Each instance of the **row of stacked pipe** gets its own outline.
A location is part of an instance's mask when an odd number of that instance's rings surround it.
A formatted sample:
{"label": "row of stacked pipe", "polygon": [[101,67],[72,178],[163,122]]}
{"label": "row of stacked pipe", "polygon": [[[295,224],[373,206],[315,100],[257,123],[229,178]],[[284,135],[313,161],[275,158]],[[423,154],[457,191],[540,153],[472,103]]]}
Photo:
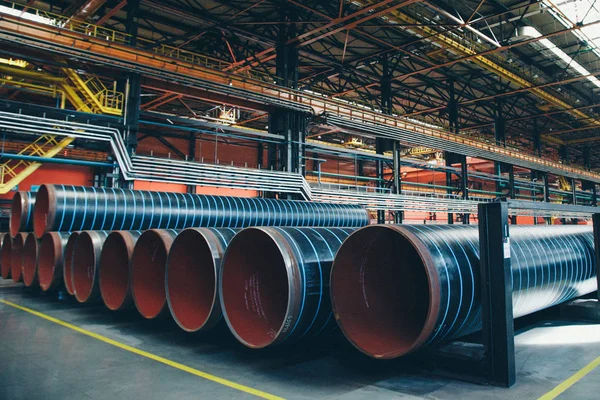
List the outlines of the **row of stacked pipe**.
{"label": "row of stacked pipe", "polygon": [[[481,329],[478,227],[465,226],[369,225],[368,213],[362,207],[269,199],[254,199],[54,185],[42,185],[37,193],[18,192],[13,199],[10,235],[3,236],[0,263],[3,278],[45,291],[66,291],[82,303],[102,302],[112,311],[136,308],[147,319],[172,317],[183,330],[196,333],[225,323],[240,342],[251,348],[261,348],[314,336],[331,334],[339,328],[355,347],[374,358],[397,358],[428,345],[459,337]],[[511,234],[513,309],[516,318],[597,290],[592,228],[586,227],[512,227]]]}

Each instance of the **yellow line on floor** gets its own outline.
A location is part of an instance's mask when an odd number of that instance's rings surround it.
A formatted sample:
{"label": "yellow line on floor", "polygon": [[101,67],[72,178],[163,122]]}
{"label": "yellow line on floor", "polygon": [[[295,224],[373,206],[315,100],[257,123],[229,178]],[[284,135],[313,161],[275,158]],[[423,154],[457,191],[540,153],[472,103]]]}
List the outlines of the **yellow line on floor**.
{"label": "yellow line on floor", "polygon": [[233,389],[253,395],[264,399],[273,400],[284,400],[283,398],[246,386],[227,380],[173,361],[119,342],[115,340],[106,337],[81,328],[45,314],[19,305],[5,300],[0,300],[0,302],[7,305],[26,312],[77,332],[122,349],[186,372]]}
{"label": "yellow line on floor", "polygon": [[567,379],[557,386],[552,390],[541,397],[537,400],[550,400],[554,399],[563,393],[600,365],[600,356],[593,361],[584,367],[576,373]]}

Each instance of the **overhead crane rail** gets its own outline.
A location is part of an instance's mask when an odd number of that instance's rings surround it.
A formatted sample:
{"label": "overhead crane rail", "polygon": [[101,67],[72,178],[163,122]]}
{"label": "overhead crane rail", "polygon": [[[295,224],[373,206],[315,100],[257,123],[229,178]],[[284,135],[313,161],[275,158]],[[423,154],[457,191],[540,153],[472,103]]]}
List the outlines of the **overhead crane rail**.
{"label": "overhead crane rail", "polygon": [[[317,113],[363,123],[380,125],[388,128],[397,129],[422,136],[419,144],[440,148],[458,147],[465,149],[459,153],[470,155],[479,154],[483,158],[579,179],[600,183],[600,174],[538,157],[523,151],[515,150],[469,138],[396,116],[390,116],[358,106],[346,101],[303,91],[289,89],[255,79],[215,70],[208,67],[184,61],[173,62],[173,58],[122,44],[125,39],[118,39],[118,34],[103,36],[82,33],[75,30],[69,30],[70,24],[61,27],[35,22],[12,15],[0,14],[0,40],[43,49],[57,53],[66,54],[108,65],[141,72],[145,74],[175,81],[211,92],[225,93],[229,96],[298,111]],[[441,140],[443,147],[433,145]]]}

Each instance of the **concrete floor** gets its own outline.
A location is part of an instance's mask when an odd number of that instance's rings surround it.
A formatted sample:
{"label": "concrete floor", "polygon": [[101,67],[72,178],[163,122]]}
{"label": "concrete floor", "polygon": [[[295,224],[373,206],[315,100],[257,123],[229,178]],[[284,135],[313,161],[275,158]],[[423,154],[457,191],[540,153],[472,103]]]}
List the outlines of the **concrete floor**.
{"label": "concrete floor", "polygon": [[[185,334],[171,320],[145,321],[134,312],[111,313],[102,306],[82,306],[70,300],[58,300],[57,295],[39,295],[0,279],[0,298],[35,310],[101,335],[231,381],[288,399],[471,399],[536,399],[552,389],[600,355],[600,324],[567,325],[560,321],[542,323],[521,333],[516,337],[518,382],[511,390],[475,385],[415,371],[414,367],[404,362],[380,362],[366,358],[340,340],[331,340],[319,346],[310,343],[259,352],[247,349],[240,345],[223,329],[207,334]],[[253,398],[253,396],[129,352],[7,305],[0,303],[0,400],[69,399],[212,399]],[[562,399],[600,399],[600,370],[600,366],[561,395]]]}

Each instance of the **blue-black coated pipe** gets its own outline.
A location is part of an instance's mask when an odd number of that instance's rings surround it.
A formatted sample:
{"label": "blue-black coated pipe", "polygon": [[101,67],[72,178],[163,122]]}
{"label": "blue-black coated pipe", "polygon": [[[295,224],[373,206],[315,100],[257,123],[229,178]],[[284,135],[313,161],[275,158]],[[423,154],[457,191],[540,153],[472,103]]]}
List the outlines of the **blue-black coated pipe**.
{"label": "blue-black coated pipe", "polygon": [[[479,239],[477,227],[420,225],[408,226],[390,225],[361,228],[348,238],[340,248],[332,268],[331,283],[331,298],[335,316],[343,333],[358,349],[375,358],[396,358],[428,345],[459,337],[481,329]],[[552,226],[538,227],[510,226],[510,246],[514,318],[520,317],[594,291],[596,287],[593,236],[591,227],[569,226]]]}
{"label": "blue-black coated pipe", "polygon": [[229,242],[240,229],[224,228],[188,228],[180,233],[173,242],[168,257],[166,271],[166,293],[169,309],[173,318],[182,329],[189,332],[195,332],[212,328],[222,320],[222,313],[219,299],[218,282],[222,259]]}
{"label": "blue-black coated pipe", "polygon": [[104,303],[108,309],[115,311],[126,309],[133,307],[133,301],[131,293],[129,276],[130,272],[130,264],[135,245],[142,233],[141,231],[115,231],[110,233],[104,243],[100,257],[99,276],[99,284],[101,296]]}
{"label": "blue-black coated pipe", "polygon": [[72,257],[72,266],[71,268],[73,293],[76,299],[81,303],[90,303],[95,302],[100,299],[99,278],[99,265],[102,248],[105,241],[108,236],[109,232],[105,231],[83,231],[78,234],[73,250]]}
{"label": "blue-black coated pipe", "polygon": [[18,191],[13,197],[11,204],[11,214],[9,223],[10,233],[13,238],[20,232],[31,232],[33,229],[33,218],[36,196],[36,192]]}
{"label": "blue-black coated pipe", "polygon": [[360,206],[253,198],[226,197],[177,193],[168,193],[107,188],[82,187],[59,185],[42,185],[38,191],[34,216],[34,231],[38,237],[49,231],[110,230],[182,229],[188,227],[204,227],[241,228],[251,226],[323,226],[360,227],[369,224],[368,212]]}
{"label": "blue-black coated pipe", "polygon": [[337,250],[354,229],[350,228],[291,228],[259,227],[244,229],[233,238],[228,247],[222,263],[220,285],[221,305],[227,325],[240,342],[250,348],[263,348],[331,332],[336,326],[331,310],[329,298],[329,272]]}

